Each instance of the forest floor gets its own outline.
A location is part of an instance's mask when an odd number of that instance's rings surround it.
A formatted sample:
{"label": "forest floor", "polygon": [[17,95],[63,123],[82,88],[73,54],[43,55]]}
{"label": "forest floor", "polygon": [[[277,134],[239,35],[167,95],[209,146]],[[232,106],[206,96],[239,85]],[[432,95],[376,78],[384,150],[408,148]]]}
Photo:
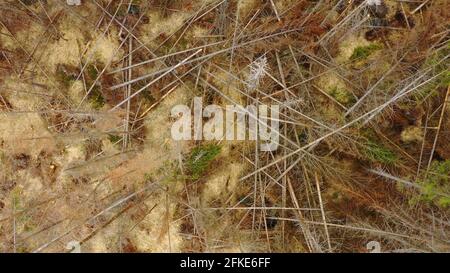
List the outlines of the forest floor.
{"label": "forest floor", "polygon": [[[82,252],[370,252],[379,246],[385,252],[450,252],[450,63],[450,2],[443,0],[100,0],[81,1],[79,6],[68,5],[65,0],[2,0],[0,4],[0,252],[68,252],[79,246]],[[175,105],[186,105],[193,108],[194,97],[202,97],[204,105],[279,105],[279,142],[276,151],[261,151],[259,140],[174,140],[170,130],[177,119],[171,113]]]}

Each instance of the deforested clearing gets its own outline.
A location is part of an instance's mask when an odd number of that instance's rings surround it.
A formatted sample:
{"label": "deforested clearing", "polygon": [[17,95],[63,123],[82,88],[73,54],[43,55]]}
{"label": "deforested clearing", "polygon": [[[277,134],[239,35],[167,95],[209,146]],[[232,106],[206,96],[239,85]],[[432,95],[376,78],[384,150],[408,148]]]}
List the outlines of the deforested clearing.
{"label": "deforested clearing", "polygon": [[[75,241],[83,252],[369,252],[373,241],[381,244],[381,252],[450,252],[450,79],[449,64],[449,1],[343,0],[305,1],[279,0],[212,0],[84,1],[70,6],[66,0],[22,1],[3,0],[0,4],[0,252],[71,252]],[[239,118],[221,128],[223,135],[211,139],[194,137],[206,131],[227,107],[239,105],[280,109],[277,118],[245,112],[244,121],[256,121],[261,132],[264,124],[278,124],[275,135],[265,132],[254,139],[229,137],[230,128],[239,132]],[[178,109],[187,109],[191,136],[180,140],[173,136],[172,126],[184,117]],[[262,148],[264,133],[276,138],[275,149]],[[199,97],[203,102],[203,115],[196,119],[196,102]]]}

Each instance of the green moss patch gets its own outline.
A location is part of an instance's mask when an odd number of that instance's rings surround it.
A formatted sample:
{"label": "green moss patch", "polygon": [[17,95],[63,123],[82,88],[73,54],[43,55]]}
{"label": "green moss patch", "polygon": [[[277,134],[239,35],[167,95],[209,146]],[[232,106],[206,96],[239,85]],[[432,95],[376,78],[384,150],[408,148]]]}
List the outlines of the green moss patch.
{"label": "green moss patch", "polygon": [[382,163],[387,165],[391,165],[397,162],[398,158],[395,153],[390,150],[382,145],[373,141],[370,140],[366,143],[364,153],[370,161]]}
{"label": "green moss patch", "polygon": [[371,55],[378,50],[382,49],[382,46],[379,44],[374,43],[366,46],[359,46],[355,48],[351,56],[350,55],[350,60],[353,61],[358,60],[362,60],[366,59]]}
{"label": "green moss patch", "polygon": [[215,145],[211,143],[210,145],[195,147],[192,151],[186,165],[189,172],[192,180],[196,180],[200,178],[207,170],[210,164],[216,157],[220,153],[221,149],[220,146]]}
{"label": "green moss patch", "polygon": [[434,204],[440,207],[445,208],[450,207],[450,186],[449,182],[450,168],[450,160],[446,160],[441,162],[437,161],[433,161],[426,177],[417,181],[422,187],[420,200]]}

